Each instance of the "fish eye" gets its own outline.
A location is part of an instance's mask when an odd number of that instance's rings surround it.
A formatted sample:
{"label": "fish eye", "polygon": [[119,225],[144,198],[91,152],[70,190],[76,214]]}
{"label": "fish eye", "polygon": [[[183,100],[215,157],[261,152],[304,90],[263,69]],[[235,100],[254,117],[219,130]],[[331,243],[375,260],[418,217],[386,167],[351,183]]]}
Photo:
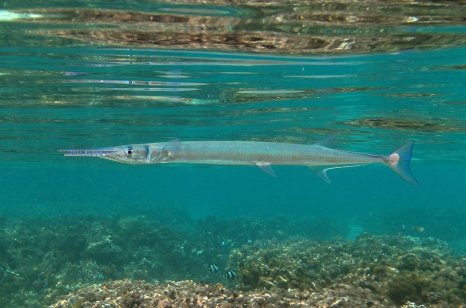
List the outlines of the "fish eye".
{"label": "fish eye", "polygon": [[125,155],[130,156],[133,154],[133,148],[130,146],[129,146],[125,148]]}

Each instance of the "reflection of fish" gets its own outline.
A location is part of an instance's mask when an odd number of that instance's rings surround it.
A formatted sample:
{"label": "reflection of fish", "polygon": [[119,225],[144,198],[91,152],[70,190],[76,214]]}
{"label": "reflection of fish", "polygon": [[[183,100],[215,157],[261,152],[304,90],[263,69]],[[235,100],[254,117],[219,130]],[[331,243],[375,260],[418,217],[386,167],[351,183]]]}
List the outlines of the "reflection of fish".
{"label": "reflection of fish", "polygon": [[219,267],[214,264],[210,264],[208,268],[211,273],[217,273],[218,269],[218,268]]}
{"label": "reflection of fish", "polygon": [[234,280],[236,276],[236,272],[235,271],[231,269],[227,269],[224,275],[228,280]]}
{"label": "reflection of fish", "polygon": [[418,184],[410,171],[410,163],[413,145],[412,141],[406,143],[387,156],[360,153],[334,149],[327,147],[334,138],[328,138],[312,145],[265,142],[233,141],[195,141],[181,142],[177,140],[165,143],[159,143],[139,144],[96,149],[79,149],[63,150],[65,156],[88,156],[99,157],[119,162],[132,164],[189,163],[223,165],[256,165],[269,175],[276,176],[270,165],[303,165],[318,169],[316,170],[323,180],[331,182],[327,175],[328,170],[372,164],[383,164],[388,166],[406,181],[413,184]]}

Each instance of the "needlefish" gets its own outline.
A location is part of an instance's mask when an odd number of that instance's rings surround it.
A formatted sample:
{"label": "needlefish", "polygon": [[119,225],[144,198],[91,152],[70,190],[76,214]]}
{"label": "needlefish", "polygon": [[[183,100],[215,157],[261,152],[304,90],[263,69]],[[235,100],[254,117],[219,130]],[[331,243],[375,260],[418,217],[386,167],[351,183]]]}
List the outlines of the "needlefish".
{"label": "needlefish", "polygon": [[407,142],[388,155],[379,155],[347,151],[329,147],[333,141],[333,136],[312,144],[303,144],[268,142],[242,141],[185,141],[173,140],[168,142],[126,145],[105,148],[85,149],[73,149],[61,150],[65,156],[77,156],[98,157],[122,163],[135,164],[155,164],[178,163],[221,165],[255,165],[271,176],[276,177],[275,173],[271,166],[276,165],[293,165],[308,166],[318,174],[325,182],[330,183],[327,171],[335,169],[361,166],[371,164],[381,164],[389,167],[408,183],[418,184],[410,170],[410,164],[412,153],[413,141]]}

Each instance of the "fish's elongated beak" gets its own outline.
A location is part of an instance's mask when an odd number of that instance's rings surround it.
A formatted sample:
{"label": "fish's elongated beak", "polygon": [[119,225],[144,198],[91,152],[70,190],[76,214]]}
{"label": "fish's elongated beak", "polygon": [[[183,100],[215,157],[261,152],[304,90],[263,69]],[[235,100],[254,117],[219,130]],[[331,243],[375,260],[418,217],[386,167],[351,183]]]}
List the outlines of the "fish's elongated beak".
{"label": "fish's elongated beak", "polygon": [[118,152],[118,150],[114,148],[101,148],[97,149],[72,149],[58,150],[63,153],[64,153],[64,156],[74,156],[93,157],[104,157],[108,155],[114,154]]}

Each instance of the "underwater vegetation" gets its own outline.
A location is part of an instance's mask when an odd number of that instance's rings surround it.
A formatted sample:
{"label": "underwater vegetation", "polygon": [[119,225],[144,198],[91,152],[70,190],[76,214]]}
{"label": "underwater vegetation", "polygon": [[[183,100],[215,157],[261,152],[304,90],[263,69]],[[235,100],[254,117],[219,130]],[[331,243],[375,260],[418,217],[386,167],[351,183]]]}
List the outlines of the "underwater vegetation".
{"label": "underwater vegetation", "polygon": [[[342,223],[323,220],[319,224],[316,219],[307,219],[297,222],[284,218],[277,218],[261,220],[244,218],[229,220],[224,220],[211,217],[195,221],[182,212],[174,209],[153,208],[144,215],[103,217],[96,216],[11,219],[0,219],[0,301],[0,307],[23,306],[39,306],[52,303],[56,297],[79,289],[85,286],[115,279],[126,279],[142,280],[153,283],[166,280],[194,279],[207,281],[226,282],[224,275],[231,250],[246,244],[267,239],[285,240],[298,235],[319,239],[344,234],[346,230]],[[212,275],[208,270],[208,266],[213,263],[219,267],[218,275]]]}
{"label": "underwater vegetation", "polygon": [[238,249],[233,249],[230,256],[229,265],[237,268],[238,274],[233,281],[220,283],[186,280],[176,282],[168,281],[161,283],[151,284],[141,281],[122,280],[87,286],[72,293],[55,303],[52,307],[68,307],[73,303],[79,302],[80,307],[100,307],[105,305],[131,307],[137,306],[158,307],[244,307],[277,307],[302,306],[323,307],[461,307],[466,299],[465,287],[466,277],[466,260],[452,254],[445,243],[434,239],[422,239],[404,236],[377,236],[363,235],[354,242],[340,240],[320,241],[301,239],[291,239],[284,242],[272,241],[257,242],[251,245],[244,245]]}
{"label": "underwater vegetation", "polygon": [[38,220],[11,220],[3,223],[0,233],[1,242],[3,247],[0,266],[4,273],[0,283],[0,294],[10,294],[10,297],[0,297],[0,306],[5,307],[15,306],[19,304],[36,305],[46,302],[57,295],[70,292],[88,284],[103,282],[108,279],[128,278],[154,281],[170,277],[175,278],[176,268],[183,278],[192,276],[190,269],[193,265],[181,249],[190,245],[184,245],[185,239],[180,232],[166,227],[159,223],[147,220],[143,217],[125,218],[101,218],[83,217],[79,219],[70,217]]}
{"label": "underwater vegetation", "polygon": [[466,259],[452,253],[446,243],[435,239],[400,235],[380,236],[360,234],[355,241],[343,240],[350,233],[348,224],[338,220],[310,218],[293,219],[285,217],[262,219],[243,218],[223,219],[212,217],[196,220],[177,210],[154,209],[145,215],[104,217],[97,216],[8,219],[0,219],[0,307],[34,307],[52,304],[56,307],[100,307],[106,304],[129,307],[162,305],[162,307],[221,305],[227,307],[253,302],[255,306],[296,304],[335,307],[371,307],[400,305],[414,303],[431,307],[443,307],[465,303]]}
{"label": "underwater vegetation", "polygon": [[427,209],[422,207],[412,208],[389,209],[372,211],[358,217],[357,223],[361,225],[365,231],[374,234],[393,234],[408,235],[420,237],[431,237],[443,240],[449,242],[450,244],[463,243],[464,247],[457,247],[461,252],[466,252],[465,234],[466,226],[466,222],[464,218],[466,215],[466,208],[462,207],[431,207]]}
{"label": "underwater vegetation", "polygon": [[372,236],[362,235],[354,242],[336,240],[329,242],[318,242],[307,240],[294,240],[283,243],[274,242],[258,247],[251,246],[232,251],[231,262],[238,264],[241,286],[247,289],[271,289],[275,288],[304,290],[309,289],[319,292],[323,289],[345,287],[353,290],[359,290],[361,296],[369,291],[371,295],[370,300],[376,307],[382,305],[400,305],[410,301],[431,306],[444,307],[455,304],[460,306],[466,299],[465,287],[466,271],[466,260],[453,255],[444,242],[430,238],[424,239],[406,236]]}
{"label": "underwater vegetation", "polygon": [[[98,286],[91,286],[83,289],[65,299],[58,302],[50,307],[57,308],[67,308],[77,304],[81,307],[198,307],[218,307],[222,308],[241,307],[308,307],[312,305],[316,307],[357,307],[346,305],[357,302],[351,299],[334,299],[341,294],[337,292],[329,292],[322,295],[309,291],[276,289],[272,290],[239,291],[227,288],[220,284],[210,284],[190,281],[170,282],[155,285],[137,281],[124,280],[111,282]],[[421,306],[408,306],[412,307],[423,307]]]}

